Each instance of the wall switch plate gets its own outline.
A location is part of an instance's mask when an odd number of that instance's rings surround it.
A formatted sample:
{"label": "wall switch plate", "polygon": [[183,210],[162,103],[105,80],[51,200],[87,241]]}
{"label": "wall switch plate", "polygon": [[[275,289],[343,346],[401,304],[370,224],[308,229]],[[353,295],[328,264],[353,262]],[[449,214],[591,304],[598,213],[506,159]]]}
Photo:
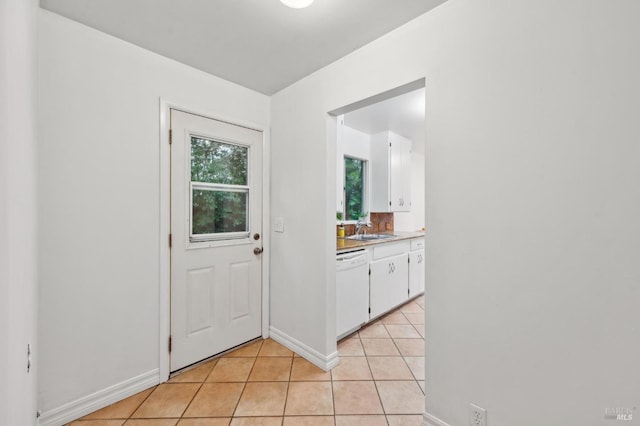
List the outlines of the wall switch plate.
{"label": "wall switch plate", "polygon": [[487,426],[486,417],[486,410],[470,402],[469,407],[469,426]]}
{"label": "wall switch plate", "polygon": [[274,232],[283,233],[284,231],[284,218],[282,217],[276,217],[274,220]]}

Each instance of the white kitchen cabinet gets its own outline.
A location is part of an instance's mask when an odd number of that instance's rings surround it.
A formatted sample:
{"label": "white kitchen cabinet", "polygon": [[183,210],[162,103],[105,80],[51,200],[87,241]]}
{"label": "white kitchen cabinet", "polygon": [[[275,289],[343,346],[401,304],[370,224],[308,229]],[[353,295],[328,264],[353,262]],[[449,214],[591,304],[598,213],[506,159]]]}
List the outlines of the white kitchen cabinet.
{"label": "white kitchen cabinet", "polygon": [[408,252],[395,255],[370,262],[370,275],[369,279],[370,287],[370,319],[374,318],[386,312],[407,300],[408,266]]}
{"label": "white kitchen cabinet", "polygon": [[371,158],[372,172],[371,211],[380,212],[405,212],[411,210],[411,140],[389,131],[376,134],[371,136]]}
{"label": "white kitchen cabinet", "polygon": [[425,291],[425,240],[423,236],[422,238],[418,238],[412,239],[410,243],[409,262],[409,298],[412,298]]}

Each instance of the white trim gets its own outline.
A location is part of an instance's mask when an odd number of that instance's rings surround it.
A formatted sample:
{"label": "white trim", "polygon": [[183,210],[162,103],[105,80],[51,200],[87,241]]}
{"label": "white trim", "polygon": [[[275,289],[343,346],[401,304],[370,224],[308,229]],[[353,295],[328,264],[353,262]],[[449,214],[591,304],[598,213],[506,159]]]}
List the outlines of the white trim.
{"label": "white trim", "polygon": [[159,383],[159,369],[155,369],[124,381],[65,404],[57,408],[43,412],[38,421],[38,425],[43,426],[60,426],[73,421],[81,417],[147,389]]}
{"label": "white trim", "polygon": [[438,418],[427,412],[423,412],[423,425],[426,426],[450,426],[449,424],[443,421]]}
{"label": "white trim", "polygon": [[292,337],[273,327],[270,327],[271,338],[282,345],[293,351],[313,364],[327,372],[339,364],[339,357],[337,351],[327,356],[322,355],[321,353]]}
{"label": "white trim", "polygon": [[160,247],[159,252],[159,270],[160,288],[159,311],[160,320],[159,337],[159,381],[163,382],[169,380],[170,368],[170,360],[168,350],[168,341],[170,333],[170,251],[168,245],[168,237],[170,230],[170,147],[169,143],[170,109],[176,109],[184,112],[217,120],[259,131],[263,133],[262,190],[262,242],[264,250],[262,257],[262,337],[266,339],[269,335],[269,299],[270,287],[269,274],[270,252],[270,218],[269,213],[270,201],[270,130],[268,126],[224,115],[214,112],[196,109],[170,101],[160,97],[159,102],[160,114],[159,181],[160,179],[159,210],[160,223],[159,232]]}

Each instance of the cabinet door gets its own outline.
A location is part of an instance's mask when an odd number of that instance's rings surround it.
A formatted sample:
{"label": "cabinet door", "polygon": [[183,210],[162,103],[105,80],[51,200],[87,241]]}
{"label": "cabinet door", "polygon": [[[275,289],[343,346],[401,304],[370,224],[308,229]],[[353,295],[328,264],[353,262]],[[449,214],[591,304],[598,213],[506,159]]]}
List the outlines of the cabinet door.
{"label": "cabinet door", "polygon": [[388,311],[402,303],[408,299],[408,253],[385,258],[370,263],[370,319],[378,316]]}
{"label": "cabinet door", "polygon": [[423,248],[422,250],[412,251],[409,255],[409,297],[413,297],[425,291],[425,253]]}

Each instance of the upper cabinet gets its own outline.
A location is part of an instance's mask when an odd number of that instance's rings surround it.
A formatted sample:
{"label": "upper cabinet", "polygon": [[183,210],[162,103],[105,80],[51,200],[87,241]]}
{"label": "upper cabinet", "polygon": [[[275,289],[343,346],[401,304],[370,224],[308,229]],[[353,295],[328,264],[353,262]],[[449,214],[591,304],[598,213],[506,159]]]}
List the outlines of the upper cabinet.
{"label": "upper cabinet", "polygon": [[380,212],[407,212],[411,210],[411,140],[389,131],[385,131],[371,136],[371,164],[372,170],[371,183],[372,187],[371,196],[371,211]]}

